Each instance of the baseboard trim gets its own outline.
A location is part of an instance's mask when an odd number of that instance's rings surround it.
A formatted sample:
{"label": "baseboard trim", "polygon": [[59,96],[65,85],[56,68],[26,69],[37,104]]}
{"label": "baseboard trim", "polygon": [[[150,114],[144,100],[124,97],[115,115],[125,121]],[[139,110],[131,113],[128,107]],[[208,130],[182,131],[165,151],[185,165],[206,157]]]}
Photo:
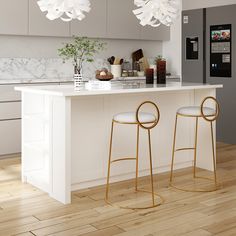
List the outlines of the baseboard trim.
{"label": "baseboard trim", "polygon": [[[106,184],[106,178],[100,178],[102,179],[93,180],[79,183],[75,183],[71,185],[71,191],[81,190],[89,188],[101,186]],[[127,173],[129,174],[125,174],[116,176],[112,176],[110,179],[110,183],[113,183],[127,180],[135,178],[134,177],[134,173]],[[188,161],[186,162],[175,164],[175,170],[180,169],[186,168],[192,166],[193,162],[194,161]],[[166,166],[165,166],[153,169],[153,174],[169,172],[170,170],[170,165]],[[140,177],[147,176],[150,174],[149,170],[142,170],[144,171],[140,171],[139,174]]]}
{"label": "baseboard trim", "polygon": [[0,159],[6,159],[19,157],[20,158],[21,157],[21,153],[11,153],[13,154],[8,154],[0,155]]}

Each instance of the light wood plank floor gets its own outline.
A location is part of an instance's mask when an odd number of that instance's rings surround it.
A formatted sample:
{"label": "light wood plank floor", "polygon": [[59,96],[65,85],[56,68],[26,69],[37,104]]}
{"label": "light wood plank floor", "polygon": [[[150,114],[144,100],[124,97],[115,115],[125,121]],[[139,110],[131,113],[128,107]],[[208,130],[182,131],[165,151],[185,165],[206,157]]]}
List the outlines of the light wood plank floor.
{"label": "light wood plank floor", "polygon": [[[168,186],[168,180],[169,174],[162,174],[155,177],[155,186],[165,199],[165,204],[153,209],[143,210],[126,210],[105,204],[104,199],[104,194],[105,190],[104,186],[73,193],[73,200],[72,204],[65,206],[48,197],[48,195],[29,185],[20,183],[20,162],[19,158],[0,160],[0,236],[17,235],[21,236],[44,235],[70,236],[75,235],[98,236],[172,236],[178,235],[185,236],[205,236],[216,235],[223,236],[236,235],[236,145],[218,144],[217,150],[218,158],[218,174],[221,181],[221,187],[218,191],[209,193],[189,193],[171,189]],[[133,180],[111,185],[111,198],[115,203],[124,205],[137,204],[146,204],[150,201],[150,196],[144,195],[137,195],[133,193]],[[191,168],[176,172],[176,183],[185,186],[189,186],[193,184],[191,178]],[[149,178],[142,178],[139,182],[141,187],[147,189],[149,188]],[[205,187],[207,183],[203,181],[197,185]],[[199,169],[199,174],[204,175],[209,174]]]}

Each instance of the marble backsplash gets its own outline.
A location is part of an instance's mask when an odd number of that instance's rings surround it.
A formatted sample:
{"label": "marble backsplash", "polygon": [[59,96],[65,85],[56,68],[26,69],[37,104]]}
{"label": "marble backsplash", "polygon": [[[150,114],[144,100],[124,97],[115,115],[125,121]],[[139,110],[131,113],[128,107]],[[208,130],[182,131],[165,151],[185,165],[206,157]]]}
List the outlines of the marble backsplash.
{"label": "marble backsplash", "polygon": [[[73,78],[73,67],[72,63],[68,61],[63,63],[62,59],[58,58],[0,58],[0,79],[8,80],[15,79],[29,79],[33,80],[40,79],[40,80],[45,79],[51,79],[55,78],[60,79],[69,78]],[[104,67],[108,68],[108,64],[105,59],[97,59],[91,63],[84,63],[83,70],[83,74],[84,78],[88,78],[89,79],[94,78],[95,72],[98,69]]]}

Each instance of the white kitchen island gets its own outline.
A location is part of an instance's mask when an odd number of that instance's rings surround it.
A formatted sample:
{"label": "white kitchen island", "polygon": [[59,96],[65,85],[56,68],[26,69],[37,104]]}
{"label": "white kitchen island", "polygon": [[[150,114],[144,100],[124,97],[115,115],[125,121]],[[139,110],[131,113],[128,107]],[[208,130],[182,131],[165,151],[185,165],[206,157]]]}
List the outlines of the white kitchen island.
{"label": "white kitchen island", "polygon": [[[216,96],[216,89],[223,87],[219,85],[214,85],[171,82],[164,85],[147,85],[142,82],[115,82],[105,89],[87,89],[83,88],[79,91],[75,91],[72,85],[58,86],[16,87],[17,90],[22,92],[22,181],[29,183],[48,193],[52,197],[65,204],[71,203],[71,191],[105,184],[106,178],[110,130],[112,118],[114,114],[127,111],[135,111],[139,104],[147,100],[154,101],[160,107],[161,117],[159,124],[152,132],[153,164],[155,173],[165,172],[170,170],[174,125],[176,111],[180,106],[199,105],[206,96]],[[135,155],[135,141],[136,137],[135,126],[120,125],[119,130],[117,125],[114,131],[114,157]],[[210,170],[213,168],[211,153],[210,124],[201,120],[199,134],[198,167]],[[179,123],[177,146],[193,146],[194,120],[182,118]],[[111,182],[134,178],[135,166],[133,162],[121,163],[113,167]],[[146,131],[141,129],[140,146],[140,177],[149,174],[148,168]],[[177,153],[175,168],[184,168],[192,165],[193,156],[192,152]]]}

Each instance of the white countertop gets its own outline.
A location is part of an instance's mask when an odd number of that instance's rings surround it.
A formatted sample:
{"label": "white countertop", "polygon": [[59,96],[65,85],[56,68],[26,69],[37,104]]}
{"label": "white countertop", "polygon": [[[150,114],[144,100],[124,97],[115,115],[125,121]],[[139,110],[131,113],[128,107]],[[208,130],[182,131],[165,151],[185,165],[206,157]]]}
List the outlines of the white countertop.
{"label": "white countertop", "polygon": [[158,92],[173,91],[190,90],[203,89],[207,89],[222,88],[224,85],[215,85],[195,83],[168,82],[168,83],[164,85],[156,84],[147,84],[144,82],[111,82],[109,88],[105,89],[87,89],[83,86],[79,91],[74,90],[73,85],[59,85],[37,86],[27,86],[15,87],[15,90],[25,92],[40,94],[60,96],[71,97],[77,96],[100,95],[118,94],[139,93],[153,92],[160,91]]}

